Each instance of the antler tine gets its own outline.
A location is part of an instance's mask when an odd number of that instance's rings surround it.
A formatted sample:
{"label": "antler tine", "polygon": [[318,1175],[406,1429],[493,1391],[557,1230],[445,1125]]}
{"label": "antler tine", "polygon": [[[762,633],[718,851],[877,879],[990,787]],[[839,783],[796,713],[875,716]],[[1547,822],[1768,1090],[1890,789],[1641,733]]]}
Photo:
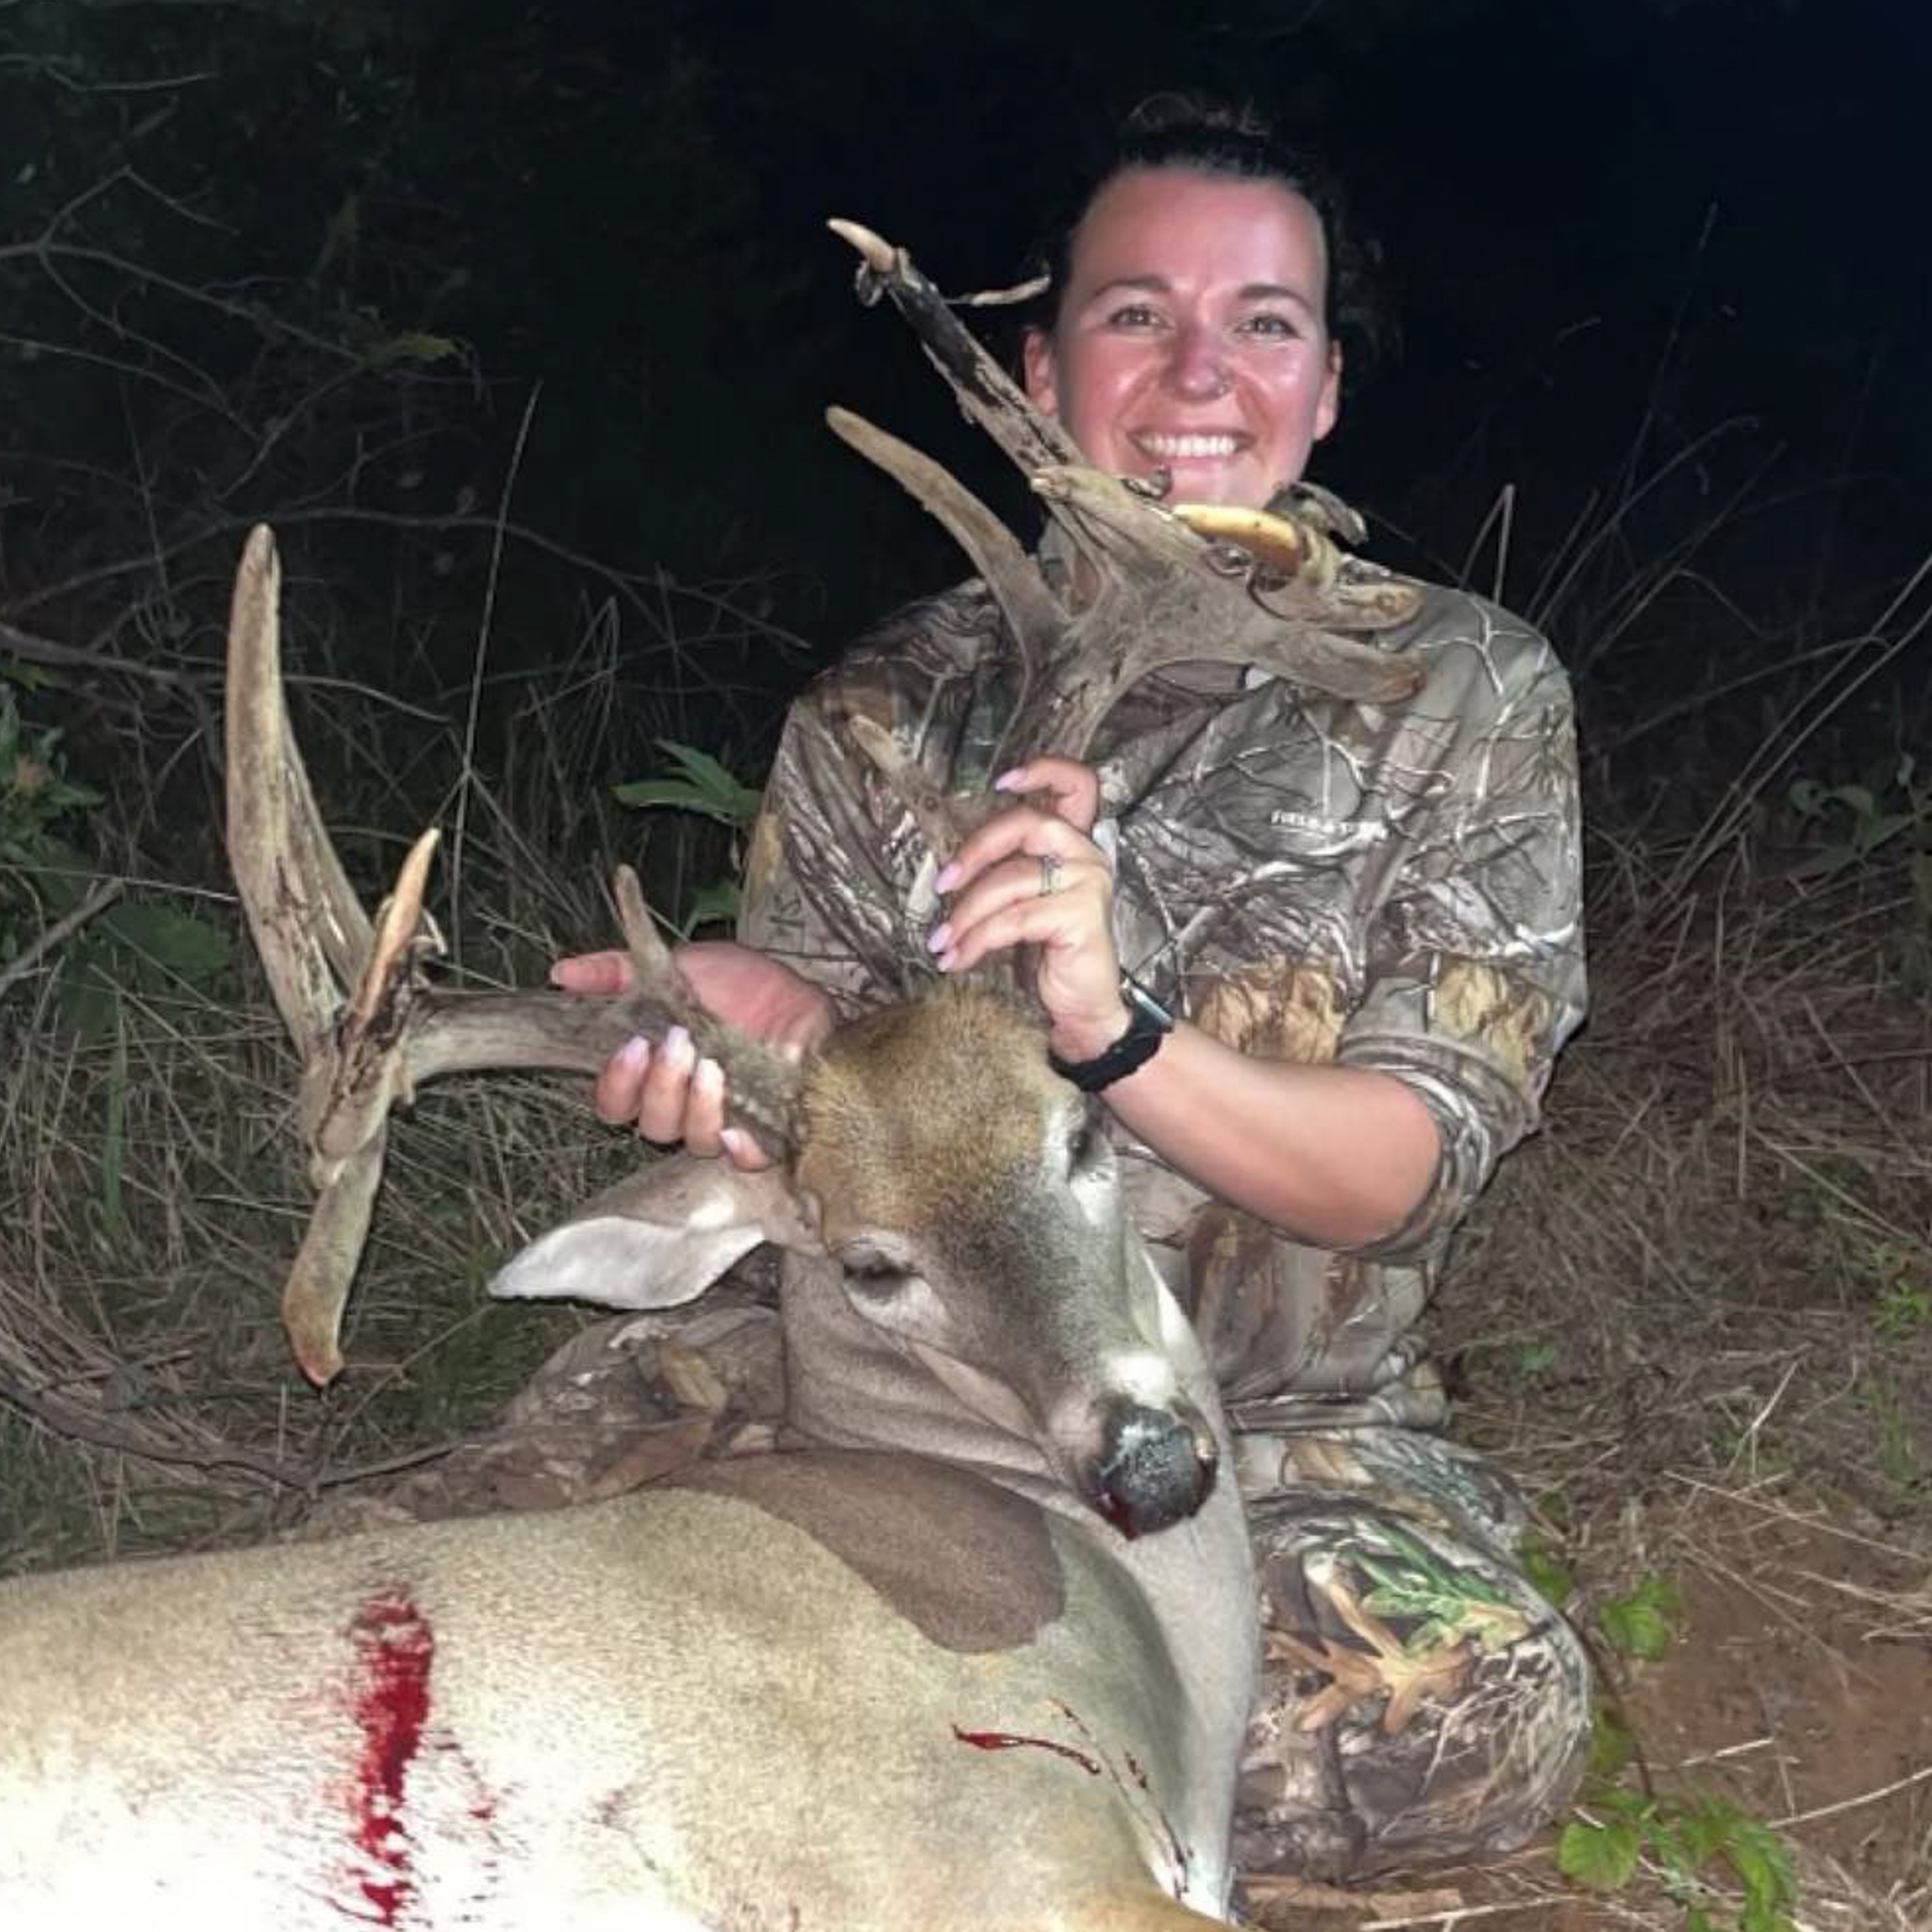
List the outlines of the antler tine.
{"label": "antler tine", "polygon": [[[388,1094],[372,1108],[351,1105],[339,1124],[344,1063],[332,1034],[345,990],[368,959],[384,973],[408,937],[392,917],[385,928],[388,955],[372,959],[374,934],[327,837],[287,716],[279,660],[279,564],[272,531],[258,525],[246,541],[231,606],[225,725],[228,852],[232,873],[275,1004],[303,1061],[299,1109],[320,1196],[284,1292],[284,1315],[297,1360],[312,1381],[325,1383],[341,1366],[336,1337],[350,1279],[364,1243],[383,1160]],[[365,1030],[374,1011],[366,997],[358,1004]]]}
{"label": "antler tine", "polygon": [[851,447],[891,476],[951,533],[977,568],[1005,614],[1029,666],[1040,661],[1066,625],[1067,614],[1043,581],[1031,557],[998,517],[931,458],[849,410],[835,407],[826,411],[827,425]]}
{"label": "antler tine", "polygon": [[870,759],[902,807],[910,814],[936,863],[943,865],[968,830],[961,812],[970,802],[958,799],[931,782],[888,730],[871,718],[857,715],[848,720],[845,727],[863,754]]}
{"label": "antler tine", "polygon": [[279,563],[272,530],[258,525],[247,538],[231,604],[225,707],[226,835],[231,870],[277,1007],[296,1045],[303,1050],[337,1016],[342,993],[369,954],[370,924],[348,882],[317,811],[310,784],[287,717],[279,659]]}
{"label": "antler tine", "polygon": [[390,1108],[414,1095],[407,1049],[414,1008],[425,991],[418,964],[425,955],[441,951],[441,941],[422,911],[429,870],[441,835],[432,827],[416,841],[376,918],[367,958],[338,1026],[311,1041],[303,1071],[299,1109],[318,1198],[283,1292],[282,1320],[299,1368],[317,1386],[326,1385],[343,1367],[339,1337],[348,1294],[366,1242],[385,1160]]}
{"label": "antler tine", "polygon": [[699,1056],[714,1059],[725,1074],[728,1111],[774,1150],[789,1150],[796,1141],[795,1111],[803,1075],[802,1066],[757,1038],[717,1018],[706,1008],[656,930],[635,872],[627,864],[615,869],[613,895],[636,978],[636,999],[655,1020],[658,1012],[687,1030]]}
{"label": "antler tine", "polygon": [[885,293],[903,316],[969,416],[989,432],[1018,467],[1028,476],[1044,466],[1079,462],[1079,451],[1059,425],[1040,412],[955,313],[941,291],[914,266],[908,253],[858,223],[834,217],[826,225],[860,254],[858,288],[861,300],[870,304]]}

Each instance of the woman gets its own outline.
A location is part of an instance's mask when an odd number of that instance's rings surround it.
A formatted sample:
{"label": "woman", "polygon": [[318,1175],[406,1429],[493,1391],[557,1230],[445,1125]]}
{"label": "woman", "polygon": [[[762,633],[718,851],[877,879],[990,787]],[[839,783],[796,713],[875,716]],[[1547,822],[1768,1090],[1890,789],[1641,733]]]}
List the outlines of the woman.
{"label": "woman", "polygon": [[[1520,1841],[1569,1795],[1588,1729],[1589,1673],[1573,1637],[1514,1564],[1523,1512],[1507,1483],[1441,1439],[1442,1391],[1412,1332],[1448,1235],[1504,1152],[1532,1126],[1552,1058],[1583,1011],[1577,830],[1569,687],[1546,642],[1508,615],[1466,594],[1425,586],[1416,619],[1378,642],[1427,660],[1423,694],[1391,710],[1302,699],[1278,682],[1207,665],[1147,680],[1105,724],[1088,767],[1048,758],[1003,774],[986,770],[1011,654],[991,597],[972,583],[900,612],[793,708],[754,843],[741,945],[688,947],[682,960],[708,1006],[770,1038],[806,1043],[878,989],[862,962],[908,886],[834,726],[857,709],[891,724],[934,774],[1029,797],[983,827],[939,877],[947,910],[928,943],[948,973],[1020,943],[1035,945],[1053,1054],[1111,1113],[1137,1224],[1166,1259],[1216,1361],[1238,1434],[1270,1635],[1265,1698],[1249,1738],[1238,1852],[1245,1865],[1336,1877]],[[1050,319],[1024,340],[1025,387],[1098,467],[1135,477],[1168,471],[1174,499],[1258,507],[1295,480],[1340,412],[1342,356],[1332,328],[1331,228],[1304,173],[1250,123],[1185,108],[1139,116],[1058,247]],[[620,1053],[598,1084],[603,1117],[756,1167],[763,1153],[723,1121],[723,1076],[677,1035]],[[561,984],[609,991],[626,969],[608,954],[559,965]]]}

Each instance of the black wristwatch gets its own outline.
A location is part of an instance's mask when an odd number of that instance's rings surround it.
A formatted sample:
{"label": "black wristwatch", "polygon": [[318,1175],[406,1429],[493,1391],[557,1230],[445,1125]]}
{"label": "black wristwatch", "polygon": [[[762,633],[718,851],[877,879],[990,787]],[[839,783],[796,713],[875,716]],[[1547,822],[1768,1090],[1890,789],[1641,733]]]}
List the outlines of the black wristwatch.
{"label": "black wristwatch", "polygon": [[1054,1072],[1086,1092],[1097,1092],[1139,1069],[1156,1053],[1175,1024],[1173,1014],[1149,991],[1130,975],[1123,973],[1119,991],[1129,1011],[1128,1026],[1123,1035],[1100,1054],[1084,1061],[1069,1062],[1049,1051],[1049,1062]]}

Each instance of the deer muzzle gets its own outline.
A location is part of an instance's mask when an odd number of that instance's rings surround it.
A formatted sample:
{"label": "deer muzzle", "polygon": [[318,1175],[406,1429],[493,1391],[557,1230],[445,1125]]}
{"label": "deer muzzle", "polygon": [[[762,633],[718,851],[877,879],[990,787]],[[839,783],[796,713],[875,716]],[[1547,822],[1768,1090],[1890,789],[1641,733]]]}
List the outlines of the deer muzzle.
{"label": "deer muzzle", "polygon": [[1102,1451],[1084,1473],[1082,1485],[1092,1507],[1129,1540],[1165,1528],[1194,1514],[1206,1501],[1216,1477],[1219,1457],[1213,1435],[1201,1413],[1187,1403],[1159,1410],[1135,1403],[1124,1403],[1110,1412],[1105,1425]]}

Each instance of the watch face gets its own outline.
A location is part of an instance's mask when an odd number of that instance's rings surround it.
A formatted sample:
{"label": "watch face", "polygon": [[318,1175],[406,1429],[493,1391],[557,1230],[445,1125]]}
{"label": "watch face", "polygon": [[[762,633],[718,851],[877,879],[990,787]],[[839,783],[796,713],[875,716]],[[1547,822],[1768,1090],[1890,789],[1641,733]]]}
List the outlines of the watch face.
{"label": "watch face", "polygon": [[1169,1033],[1174,1024],[1174,1016],[1152,993],[1130,975],[1124,974],[1122,977],[1122,993],[1135,1017],[1131,1031],[1141,1031],[1143,1024],[1150,1024],[1161,1034]]}

